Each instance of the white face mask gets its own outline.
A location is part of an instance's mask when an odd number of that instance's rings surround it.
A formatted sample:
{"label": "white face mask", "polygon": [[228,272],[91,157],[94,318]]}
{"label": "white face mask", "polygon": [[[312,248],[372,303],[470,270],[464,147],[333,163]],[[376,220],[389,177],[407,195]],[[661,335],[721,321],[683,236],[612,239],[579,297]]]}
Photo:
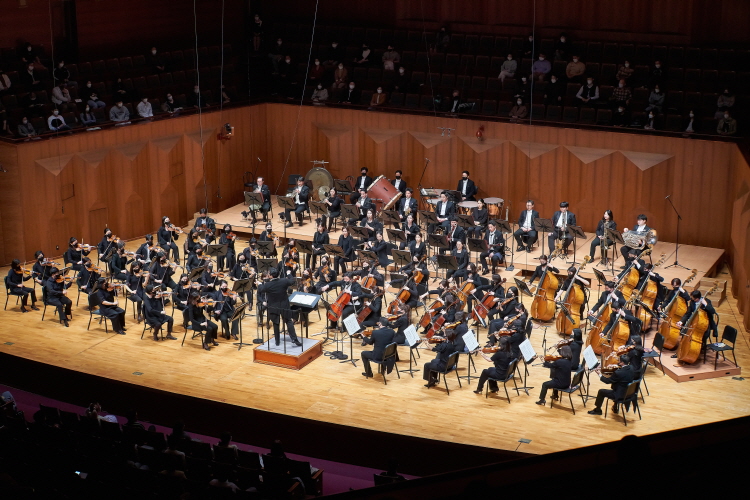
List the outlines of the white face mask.
{"label": "white face mask", "polygon": [[621,113],[625,112],[624,111],[624,108],[618,108],[618,112]]}
{"label": "white face mask", "polygon": [[322,85],[318,85],[317,88],[318,90],[322,90]]}
{"label": "white face mask", "polygon": [[335,48],[339,45],[337,43],[333,43],[332,46],[334,48]]}
{"label": "white face mask", "polygon": [[649,119],[653,119],[654,117],[654,115],[652,114],[650,114],[648,115]]}
{"label": "white face mask", "polygon": [[405,71],[404,68],[400,68],[399,71],[400,74],[404,74]]}
{"label": "white face mask", "polygon": [[624,84],[622,83],[621,83],[617,86],[620,88],[624,88]]}
{"label": "white face mask", "polygon": [[382,89],[377,89],[377,93],[380,94],[382,93]]}
{"label": "white face mask", "polygon": [[692,118],[694,117],[694,113],[689,113],[689,117]]}
{"label": "white face mask", "polygon": [[520,101],[517,101],[517,105],[522,105],[522,101],[518,100]]}
{"label": "white face mask", "polygon": [[353,90],[355,87],[354,85],[349,85],[349,88]]}
{"label": "white face mask", "polygon": [[587,84],[590,85],[594,84],[593,83],[593,80],[587,80]]}
{"label": "white face mask", "polygon": [[89,88],[91,88],[92,84],[88,83],[87,86]]}
{"label": "white face mask", "polygon": [[339,69],[343,69],[345,67],[343,65],[339,65],[338,67]]}
{"label": "white face mask", "polygon": [[729,119],[730,115],[728,114],[724,114],[724,119]]}
{"label": "white face mask", "polygon": [[507,57],[507,60],[510,60],[508,61],[512,60],[512,57],[508,56],[510,57]]}
{"label": "white face mask", "polygon": [[556,83],[557,79],[556,81],[556,78],[552,78],[551,81],[551,83]]}
{"label": "white face mask", "polygon": [[123,106],[123,104],[122,103],[118,103],[117,106],[118,108],[122,108]]}
{"label": "white face mask", "polygon": [[22,122],[24,125],[28,123],[28,122],[25,118]]}
{"label": "white face mask", "polygon": [[153,50],[151,51],[152,55],[156,55],[157,51],[155,50]]}
{"label": "white face mask", "polygon": [[543,57],[539,57],[539,61],[543,61],[546,59]]}
{"label": "white face mask", "polygon": [[320,62],[319,61],[315,61],[315,65],[318,66],[320,65]]}
{"label": "white face mask", "polygon": [[578,61],[577,57],[576,59],[575,57],[573,60],[574,63],[577,63]]}
{"label": "white face mask", "polygon": [[654,88],[654,93],[658,94],[660,91],[660,89],[656,88],[655,90]]}
{"label": "white face mask", "polygon": [[59,111],[58,110],[54,110],[53,113],[56,117],[59,113]]}
{"label": "white face mask", "polygon": [[660,64],[656,64],[655,67],[655,68],[659,69],[661,66]]}
{"label": "white face mask", "polygon": [[629,68],[630,64],[628,63],[624,63],[624,66],[625,68]]}

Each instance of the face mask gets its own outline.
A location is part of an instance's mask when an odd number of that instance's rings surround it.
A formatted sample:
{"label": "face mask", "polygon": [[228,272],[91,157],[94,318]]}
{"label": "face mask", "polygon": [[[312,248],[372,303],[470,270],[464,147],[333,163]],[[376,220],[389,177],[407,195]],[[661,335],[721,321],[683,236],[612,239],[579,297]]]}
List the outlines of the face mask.
{"label": "face mask", "polygon": [[28,121],[27,120],[23,120],[22,122],[24,125],[28,123]]}
{"label": "face mask", "polygon": [[628,63],[624,63],[624,66],[625,68],[629,68],[630,64]]}
{"label": "face mask", "polygon": [[539,61],[543,61],[546,59],[543,57],[539,57]]}
{"label": "face mask", "polygon": [[577,57],[576,59],[575,57],[573,60],[574,63],[577,63],[578,61]]}
{"label": "face mask", "polygon": [[624,108],[618,108],[618,112],[621,113],[624,111]]}
{"label": "face mask", "polygon": [[658,94],[660,91],[660,89],[656,88],[658,89],[654,89],[654,93]]}
{"label": "face mask", "polygon": [[617,86],[620,88],[624,88],[624,84],[621,83]]}
{"label": "face mask", "polygon": [[350,85],[349,88],[353,90],[355,87],[354,85]]}
{"label": "face mask", "polygon": [[521,105],[522,103],[523,102],[519,100],[518,102],[517,100],[517,105]]}
{"label": "face mask", "polygon": [[166,97],[168,98],[167,99],[170,101],[172,100],[172,96],[170,95]]}
{"label": "face mask", "polygon": [[280,41],[279,39],[277,42],[277,45],[281,45],[282,43],[281,39]]}
{"label": "face mask", "polygon": [[588,85],[592,85],[593,83],[593,81],[592,80],[588,80],[587,83]]}
{"label": "face mask", "polygon": [[507,57],[507,60],[510,60],[508,61],[512,60],[512,57]]}
{"label": "face mask", "polygon": [[724,114],[724,119],[729,119],[730,115],[729,117],[729,114]]}
{"label": "face mask", "polygon": [[339,69],[343,69],[345,67],[343,65],[339,65],[338,67]]}
{"label": "face mask", "polygon": [[88,83],[87,86],[87,88],[91,88],[92,84]]}
{"label": "face mask", "polygon": [[58,110],[54,110],[53,113],[56,117],[59,113],[59,111]]}
{"label": "face mask", "polygon": [[654,117],[654,115],[652,114],[650,114],[648,115],[649,119],[653,119]]}
{"label": "face mask", "polygon": [[656,64],[655,67],[657,69],[658,69],[662,66],[660,64]]}
{"label": "face mask", "polygon": [[320,65],[320,62],[319,61],[315,61],[315,65],[318,66]]}
{"label": "face mask", "polygon": [[317,88],[318,90],[322,90],[322,85],[318,85]]}
{"label": "face mask", "polygon": [[399,71],[400,74],[404,74],[405,70],[402,68],[400,68]]}
{"label": "face mask", "polygon": [[533,41],[533,37],[529,37],[528,40],[530,42],[532,42]]}
{"label": "face mask", "polygon": [[118,108],[122,108],[123,106],[123,104],[122,103],[118,103],[117,106]]}
{"label": "face mask", "polygon": [[90,112],[90,108],[88,107],[86,107],[85,110],[86,113]]}
{"label": "face mask", "polygon": [[58,66],[59,68],[63,68],[64,64],[65,63],[59,63]]}
{"label": "face mask", "polygon": [[291,60],[290,59],[286,59],[285,62],[288,64],[290,64]]}
{"label": "face mask", "polygon": [[153,50],[151,51],[152,55],[156,55],[157,51],[155,50]]}
{"label": "face mask", "polygon": [[564,43],[566,41],[565,37],[562,37],[561,36],[560,41]]}
{"label": "face mask", "polygon": [[27,51],[30,52],[32,51],[32,47],[28,46],[30,47],[27,47]]}
{"label": "face mask", "polygon": [[690,113],[689,116],[691,118],[693,118],[694,117],[694,113]]}
{"label": "face mask", "polygon": [[382,93],[382,89],[377,89],[377,93],[380,94]]}
{"label": "face mask", "polygon": [[551,78],[551,83],[556,83],[557,80],[554,78],[552,80]]}
{"label": "face mask", "polygon": [[334,48],[336,48],[338,44],[337,43],[333,43],[332,46]]}

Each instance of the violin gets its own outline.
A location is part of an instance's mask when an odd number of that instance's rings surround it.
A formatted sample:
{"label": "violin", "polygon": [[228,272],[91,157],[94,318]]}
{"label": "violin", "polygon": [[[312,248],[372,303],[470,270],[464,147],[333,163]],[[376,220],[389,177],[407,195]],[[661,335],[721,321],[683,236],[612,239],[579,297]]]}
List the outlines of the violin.
{"label": "violin", "polygon": [[203,297],[197,303],[198,307],[213,307],[217,304],[223,303],[225,301],[217,301],[213,299],[207,297]]}
{"label": "violin", "polygon": [[224,297],[228,297],[234,300],[238,300],[239,298],[239,294],[233,291],[227,289],[226,291],[221,292]]}
{"label": "violin", "polygon": [[32,272],[22,267],[21,267],[17,269],[14,269],[15,273],[19,275],[30,276]]}
{"label": "violin", "polygon": [[95,248],[91,245],[87,244],[78,244],[75,248],[76,251],[90,251]]}
{"label": "violin", "polygon": [[553,362],[563,358],[559,355],[545,355],[544,357],[544,361],[547,362]]}
{"label": "violin", "polygon": [[162,298],[167,297],[170,295],[174,294],[176,292],[166,291],[159,291],[155,293],[155,297],[158,298]]}
{"label": "violin", "polygon": [[58,267],[61,265],[60,264],[51,260],[47,259],[46,259],[39,263],[43,266],[51,266]]}
{"label": "violin", "polygon": [[178,234],[184,234],[184,231],[180,228],[173,225],[175,224],[169,224],[169,225],[165,227],[168,231],[176,232]]}
{"label": "violin", "polygon": [[109,237],[107,237],[107,241],[113,243],[118,243],[122,240],[117,236],[113,235]]}
{"label": "violin", "polygon": [[100,275],[105,273],[105,270],[104,270],[93,264],[92,264],[85,266],[88,271],[92,273],[95,273]]}
{"label": "violin", "polygon": [[292,247],[288,252],[288,256],[285,262],[285,266],[293,268],[297,264],[298,256],[298,252],[296,249],[296,247]]}
{"label": "violin", "polygon": [[226,236],[227,239],[231,241],[236,241],[237,235],[234,233],[233,232],[229,232]]}
{"label": "violin", "polygon": [[63,283],[63,282],[67,285],[72,284],[73,280],[73,277],[69,276],[58,275],[55,280],[58,283]]}

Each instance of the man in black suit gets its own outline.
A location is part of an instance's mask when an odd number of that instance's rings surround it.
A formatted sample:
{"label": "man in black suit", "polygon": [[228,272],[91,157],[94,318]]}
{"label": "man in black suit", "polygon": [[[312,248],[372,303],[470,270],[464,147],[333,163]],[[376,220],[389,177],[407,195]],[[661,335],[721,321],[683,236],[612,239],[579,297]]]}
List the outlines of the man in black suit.
{"label": "man in black suit", "polygon": [[538,233],[534,227],[534,223],[535,219],[539,218],[539,213],[534,208],[534,201],[529,199],[526,203],[526,209],[520,214],[518,222],[519,229],[514,232],[514,236],[518,246],[517,251],[521,251],[526,250],[530,252],[533,245],[536,241],[538,237]]}
{"label": "man in black suit", "polygon": [[[359,188],[359,195],[357,199],[356,206],[358,207],[360,214],[359,221],[366,219],[368,209],[369,210],[373,210],[373,216],[375,212],[375,205],[372,199],[367,196],[367,191],[363,188]],[[354,220],[350,220],[349,223],[351,224],[357,221]]]}
{"label": "man in black suit", "polygon": [[404,197],[399,201],[399,205],[398,209],[401,219],[401,220],[405,222],[406,218],[409,214],[415,215],[415,221],[416,219],[416,214],[418,210],[418,205],[417,201],[413,196],[413,188],[406,188]]}
{"label": "man in black suit", "polygon": [[395,173],[395,179],[390,181],[393,186],[402,193],[402,196],[405,195],[407,187],[406,182],[402,178],[402,171],[398,169]]}
{"label": "man in black suit", "polygon": [[550,255],[555,249],[555,241],[563,237],[563,248],[566,252],[573,238],[572,234],[568,231],[568,227],[576,225],[576,218],[574,214],[569,211],[569,203],[564,201],[559,204],[560,209],[554,213],[552,220],[554,228],[554,231],[548,235],[548,244]]}
{"label": "man in black suit", "polygon": [[[263,216],[263,221],[267,221],[267,215],[271,207],[270,203],[271,197],[270,188],[264,182],[264,177],[258,177],[253,192],[261,195],[263,202],[259,209]],[[248,215],[252,215],[252,223],[257,223],[256,210],[252,210],[252,206],[248,206],[248,211],[241,212],[246,219]]]}
{"label": "man in black suit", "polygon": [[[440,193],[440,198],[436,205],[435,216],[436,214],[437,219],[442,227],[444,233],[447,232],[450,226],[450,218],[455,215],[455,204],[449,200],[446,192]],[[434,234],[437,227],[435,224],[431,224],[428,229],[428,233]]]}
{"label": "man in black suit", "polygon": [[610,302],[617,302],[621,308],[624,306],[626,302],[622,293],[618,290],[616,290],[616,284],[612,281],[608,281],[604,283],[605,291],[601,293],[599,300],[597,302],[589,311],[589,316],[596,316],[598,310],[606,304]]}
{"label": "man in black suit", "polygon": [[[450,226],[446,234],[448,238],[450,245],[450,250],[452,251],[456,249],[456,244],[459,240],[461,243],[465,243],[465,231],[457,224],[457,220],[454,215],[450,220]],[[441,253],[444,253],[444,249],[441,249]]]}
{"label": "man in black suit", "polygon": [[[714,337],[718,337],[718,327],[714,320],[715,313],[715,309],[711,302],[708,298],[703,298],[700,290],[694,290],[691,294],[691,299],[688,303],[687,311],[676,325],[676,326],[680,328],[687,322],[697,307],[701,307],[706,311],[708,318],[709,326],[704,336],[704,341],[713,332]],[[689,340],[689,336],[684,338]]]}
{"label": "man in black suit", "polygon": [[216,227],[214,219],[210,218],[207,213],[207,208],[201,208],[200,211],[199,216],[196,220],[194,227],[196,230],[200,229],[205,226],[206,233],[205,238],[208,243],[210,243],[214,240],[215,236]]}
{"label": "man in black suit", "polygon": [[259,297],[263,297],[263,306],[268,310],[268,318],[273,324],[275,340],[275,345],[280,346],[280,319],[283,319],[287,327],[287,332],[292,341],[295,346],[302,346],[296,335],[292,313],[287,293],[288,288],[296,284],[295,278],[278,278],[278,269],[272,267],[269,271],[271,280],[260,285],[257,291]]}
{"label": "man in black suit", "polygon": [[[600,379],[603,383],[612,385],[612,389],[599,389],[595,403],[595,408],[588,412],[590,415],[602,415],[601,407],[605,398],[615,399],[624,397],[628,386],[634,379],[634,374],[632,366],[630,364],[630,356],[627,354],[620,356],[618,365],[621,366],[609,378],[602,375]],[[612,410],[617,413],[616,405]]]}
{"label": "man in black suit", "polygon": [[[632,232],[639,236],[641,236],[645,239],[646,235],[652,228],[646,225],[647,220],[647,216],[643,214],[639,214],[637,218],[637,225],[635,229],[631,232],[628,228],[624,228],[623,235],[627,233]],[[631,252],[632,248],[626,245],[624,245],[619,248],[624,259],[627,259],[628,254]]]}
{"label": "man in black suit", "polygon": [[[385,317],[380,317],[377,322],[378,329],[374,330],[371,336],[363,338],[363,344],[371,344],[374,346],[372,351],[365,351],[361,353],[361,357],[365,370],[362,375],[369,378],[373,376],[372,370],[370,364],[370,360],[382,361],[385,349],[388,345],[394,342],[395,335],[395,331],[388,327],[388,321]],[[395,362],[395,358],[390,358],[386,364],[387,373],[390,374],[393,369]]]}
{"label": "man in black suit", "polygon": [[535,403],[538,405],[546,405],[545,397],[549,388],[553,389],[553,400],[558,399],[558,389],[568,389],[571,382],[571,364],[572,352],[570,347],[566,345],[559,348],[559,353],[562,358],[551,362],[544,361],[544,367],[549,368],[551,373],[551,380],[546,381],[541,385],[540,399]]}
{"label": "man in black suit", "polygon": [[368,167],[361,167],[361,175],[357,177],[354,185],[354,193],[351,194],[350,198],[351,204],[356,204],[356,203],[360,196],[359,190],[362,189],[368,190],[366,189],[372,184],[373,180],[370,176],[367,175],[368,171]]}
{"label": "man in black suit", "polygon": [[488,251],[480,253],[480,257],[482,265],[482,273],[485,274],[489,272],[487,259],[490,258],[494,274],[494,268],[504,260],[504,241],[501,232],[497,230],[497,228],[494,222],[488,222],[487,231],[484,238],[488,245]]}
{"label": "man in black suit", "polygon": [[341,97],[339,102],[343,104],[359,104],[360,98],[360,91],[356,87],[355,82],[350,81],[347,89],[343,89],[339,92]]}
{"label": "man in black suit", "polygon": [[558,269],[552,266],[548,266],[548,256],[542,254],[539,258],[540,264],[536,268],[534,272],[531,276],[528,281],[529,284],[533,284],[536,279],[540,279],[540,283],[542,282],[544,277],[547,270],[549,270],[554,273],[559,273]]}
{"label": "man in black suit", "polygon": [[[300,176],[297,180],[297,185],[295,189],[291,194],[292,197],[295,203],[295,211],[299,226],[302,226],[303,213],[308,210],[309,189],[304,182],[304,178]],[[285,211],[286,227],[292,227],[293,223],[290,215],[292,210],[288,208]]]}
{"label": "man in black suit", "polygon": [[475,201],[475,196],[478,190],[475,184],[469,177],[469,171],[462,171],[462,179],[458,183],[456,190],[461,193],[461,197],[462,201]]}

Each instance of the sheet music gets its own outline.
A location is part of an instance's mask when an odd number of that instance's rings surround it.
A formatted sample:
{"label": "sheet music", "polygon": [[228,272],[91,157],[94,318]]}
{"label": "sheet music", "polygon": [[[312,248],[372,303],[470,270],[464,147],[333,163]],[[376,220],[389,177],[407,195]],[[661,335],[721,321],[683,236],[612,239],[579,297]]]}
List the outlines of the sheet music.
{"label": "sheet music", "polygon": [[303,294],[298,294],[294,300],[295,304],[302,305],[310,307],[315,303],[317,296],[313,295]]}
{"label": "sheet music", "polygon": [[414,325],[410,325],[409,327],[404,330],[404,333],[406,338],[406,342],[411,348],[415,345],[420,342],[420,338]]}
{"label": "sheet music", "polygon": [[521,343],[519,347],[522,355],[526,363],[529,363],[536,354],[531,343],[528,338]]}
{"label": "sheet music", "polygon": [[599,363],[599,361],[591,345],[589,345],[583,352],[584,359],[586,363],[587,368],[590,370],[594,369]]}
{"label": "sheet music", "polygon": [[474,330],[468,330],[462,337],[464,341],[469,352],[473,351],[479,348],[479,344],[476,338]]}
{"label": "sheet music", "polygon": [[360,330],[360,326],[357,320],[356,314],[351,314],[345,318],[344,318],[343,322],[350,336],[356,333]]}

